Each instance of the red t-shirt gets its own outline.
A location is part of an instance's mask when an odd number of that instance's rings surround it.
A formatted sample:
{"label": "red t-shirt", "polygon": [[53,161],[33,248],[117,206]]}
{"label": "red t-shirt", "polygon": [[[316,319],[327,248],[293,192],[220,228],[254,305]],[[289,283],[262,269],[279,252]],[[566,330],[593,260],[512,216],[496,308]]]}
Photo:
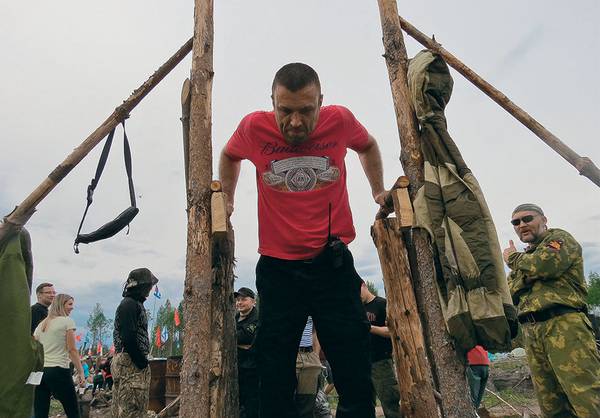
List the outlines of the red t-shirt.
{"label": "red t-shirt", "polygon": [[243,119],[225,147],[225,153],[235,160],[248,159],[255,165],[258,193],[259,253],[281,259],[300,260],[314,258],[325,245],[328,233],[328,208],[330,202],[332,207],[331,222],[331,234],[348,244],[356,237],[346,187],[346,170],[344,161],[347,147],[359,152],[365,149],[368,142],[368,133],[348,109],[340,106],[325,106],[320,109],[319,120],[308,141],[298,146],[291,146],[286,143],[277,125],[273,112],[260,111],[249,114]]}
{"label": "red t-shirt", "polygon": [[487,351],[481,346],[477,345],[467,353],[467,360],[469,365],[491,365],[489,360]]}

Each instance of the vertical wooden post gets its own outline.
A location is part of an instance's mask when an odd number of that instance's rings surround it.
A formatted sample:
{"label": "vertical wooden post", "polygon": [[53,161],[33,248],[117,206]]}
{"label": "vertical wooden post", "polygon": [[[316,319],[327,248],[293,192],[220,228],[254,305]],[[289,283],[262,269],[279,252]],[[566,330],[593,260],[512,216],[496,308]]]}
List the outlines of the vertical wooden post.
{"label": "vertical wooden post", "polygon": [[232,234],[215,243],[211,236],[211,206],[212,156],[211,133],[211,101],[213,70],[213,0],[195,0],[195,6],[192,68],[190,80],[191,100],[188,158],[189,164],[187,187],[188,227],[186,273],[184,293],[184,308],[185,326],[183,360],[181,372],[181,395],[180,416],[187,418],[203,417],[210,418],[237,417],[238,413],[233,304],[233,249]]}
{"label": "vertical wooden post", "polygon": [[[413,275],[415,292],[423,323],[428,346],[428,356],[432,365],[433,373],[441,399],[443,416],[448,417],[466,418],[476,416],[471,400],[465,376],[465,366],[458,358],[447,333],[435,284],[435,275],[433,259],[429,241],[425,231],[416,230],[412,237],[417,259],[418,271]],[[402,34],[395,0],[378,0],[381,20],[386,62],[388,69],[397,119],[401,146],[400,160],[405,173],[411,182],[409,190],[412,200],[423,183],[424,176],[422,155],[417,128],[416,116],[412,107],[407,84],[407,76],[408,60]]]}
{"label": "vertical wooden post", "polygon": [[394,193],[403,193],[407,196],[402,205],[396,204],[396,212],[403,211],[397,218],[380,219],[375,221],[371,233],[377,248],[382,268],[387,300],[387,323],[391,333],[395,364],[398,377],[403,417],[408,418],[433,418],[438,416],[438,408],[435,400],[430,368],[427,360],[422,328],[412,283],[406,251],[400,228],[410,228],[412,224],[412,209],[406,188],[391,192]]}

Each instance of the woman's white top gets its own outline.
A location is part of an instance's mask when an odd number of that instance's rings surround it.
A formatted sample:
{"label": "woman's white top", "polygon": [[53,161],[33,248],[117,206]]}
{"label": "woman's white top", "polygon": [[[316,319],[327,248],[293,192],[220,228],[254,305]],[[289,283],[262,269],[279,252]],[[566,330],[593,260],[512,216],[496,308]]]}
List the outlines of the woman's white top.
{"label": "woman's white top", "polygon": [[75,331],[76,327],[75,322],[69,316],[61,316],[51,319],[45,331],[42,331],[42,327],[43,321],[38,325],[34,332],[34,337],[44,346],[44,367],[56,367],[69,368],[70,361],[67,348],[66,337],[67,330],[71,329]]}

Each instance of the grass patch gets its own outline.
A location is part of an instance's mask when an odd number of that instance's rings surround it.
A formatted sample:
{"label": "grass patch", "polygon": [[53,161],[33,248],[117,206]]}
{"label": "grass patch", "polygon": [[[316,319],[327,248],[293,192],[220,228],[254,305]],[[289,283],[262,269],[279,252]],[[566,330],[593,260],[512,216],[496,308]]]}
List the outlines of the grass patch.
{"label": "grass patch", "polygon": [[[514,407],[522,407],[531,405],[535,398],[534,394],[521,391],[512,388],[508,388],[498,393],[499,396]],[[482,403],[487,409],[489,409],[499,405],[506,405],[497,398],[497,397],[486,391],[483,398]]]}
{"label": "grass patch", "polygon": [[59,414],[64,414],[64,410],[61,403],[57,400],[55,399],[51,399],[50,403],[49,416],[51,416]]}
{"label": "grass patch", "polygon": [[496,361],[492,364],[492,368],[504,371],[510,371],[521,368],[522,367],[527,364],[527,363],[522,360],[518,359],[512,360],[514,359],[508,359],[506,360]]}

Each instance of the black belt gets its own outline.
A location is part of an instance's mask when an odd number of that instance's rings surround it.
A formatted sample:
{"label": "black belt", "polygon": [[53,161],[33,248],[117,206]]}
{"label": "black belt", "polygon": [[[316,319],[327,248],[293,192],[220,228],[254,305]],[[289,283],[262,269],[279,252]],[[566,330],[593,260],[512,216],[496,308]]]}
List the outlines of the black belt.
{"label": "black belt", "polygon": [[311,346],[307,347],[299,347],[298,351],[301,352],[308,353],[313,352],[313,347]]}
{"label": "black belt", "polygon": [[555,306],[557,307],[550,308],[540,311],[536,312],[532,312],[524,314],[517,316],[520,324],[531,322],[532,323],[543,322],[555,317],[565,314],[569,313],[580,312],[586,313],[588,309],[584,308],[575,308],[564,306]]}

